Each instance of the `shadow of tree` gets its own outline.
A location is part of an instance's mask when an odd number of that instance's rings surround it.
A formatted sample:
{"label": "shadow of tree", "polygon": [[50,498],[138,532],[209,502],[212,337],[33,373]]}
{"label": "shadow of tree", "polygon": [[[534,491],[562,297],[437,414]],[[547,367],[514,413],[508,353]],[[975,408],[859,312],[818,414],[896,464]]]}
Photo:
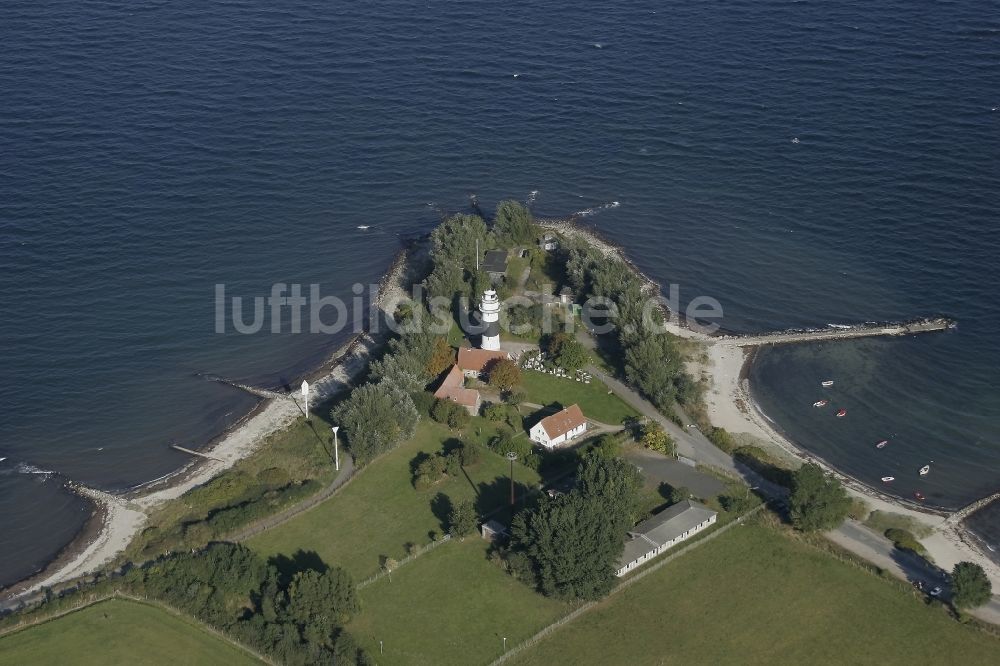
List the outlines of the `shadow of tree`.
{"label": "shadow of tree", "polygon": [[323,574],[330,568],[315,551],[307,551],[300,549],[293,553],[291,557],[281,554],[270,557],[267,563],[277,568],[279,585],[284,588],[288,586],[295,574],[302,571],[313,570]]}
{"label": "shadow of tree", "polygon": [[451,514],[454,507],[453,503],[450,497],[444,493],[438,492],[431,501],[431,511],[438,520],[442,530],[447,532]]}

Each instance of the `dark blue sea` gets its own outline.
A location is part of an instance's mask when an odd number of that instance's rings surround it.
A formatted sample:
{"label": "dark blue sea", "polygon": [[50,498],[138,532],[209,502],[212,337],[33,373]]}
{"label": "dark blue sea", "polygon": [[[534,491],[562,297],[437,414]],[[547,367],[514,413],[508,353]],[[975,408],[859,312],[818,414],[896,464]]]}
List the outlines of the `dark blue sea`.
{"label": "dark blue sea", "polygon": [[[953,508],[1000,489],[1000,431],[998,259],[1000,219],[1000,13],[995,2],[661,2],[599,3],[455,2],[88,2],[7,0],[0,5],[0,307],[0,585],[32,573],[73,537],[88,513],[84,504],[61,489],[66,478],[117,491],[169,473],[188,460],[169,445],[202,446],[255,405],[251,397],[201,377],[210,373],[271,386],[293,384],[348,337],[344,335],[214,333],[214,285],[224,282],[231,295],[266,296],[274,282],[321,284],[324,294],[350,295],[351,284],[377,281],[403,240],[430,230],[442,211],[463,211],[474,193],[488,210],[501,198],[530,199],[539,216],[591,211],[582,219],[622,245],[650,277],[680,285],[682,300],[708,294],[723,303],[726,329],[751,331],[947,314],[960,320],[957,331],[908,339],[794,347],[762,353],[751,376],[764,412],[801,445],[869,483],[891,473],[903,497],[922,489],[929,504]],[[836,378],[830,397],[850,410],[848,419],[816,418],[819,379]],[[978,533],[1000,549],[1000,515],[977,522]],[[915,470],[931,460],[933,473],[921,480]]]}

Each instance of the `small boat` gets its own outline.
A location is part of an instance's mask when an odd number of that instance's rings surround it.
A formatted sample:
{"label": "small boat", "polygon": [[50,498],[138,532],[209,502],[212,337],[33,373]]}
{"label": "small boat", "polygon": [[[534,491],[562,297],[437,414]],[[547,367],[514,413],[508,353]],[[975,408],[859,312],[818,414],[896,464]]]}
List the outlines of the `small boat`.
{"label": "small boat", "polygon": [[362,230],[367,230],[370,228],[369,225],[359,225],[358,224],[357,229]]}
{"label": "small boat", "polygon": [[0,457],[0,462],[2,462],[6,460],[8,458],[4,457]]}
{"label": "small boat", "polygon": [[835,384],[833,380],[825,380],[821,382],[821,386],[825,387],[829,387]]}
{"label": "small boat", "polygon": [[930,470],[930,466],[928,465],[924,465],[919,471],[919,475],[923,476],[928,474]]}
{"label": "small boat", "polygon": [[895,480],[893,476],[885,476],[880,479],[885,483],[889,483]]}
{"label": "small boat", "polygon": [[841,408],[841,409],[837,411],[836,416],[838,417],[842,417],[846,416],[847,412],[847,410],[843,408]]}
{"label": "small boat", "polygon": [[813,403],[814,408],[815,407],[822,407],[826,406],[829,402],[828,400],[824,399],[823,400],[819,400]]}
{"label": "small boat", "polygon": [[924,501],[925,500],[925,496],[920,491],[916,491],[914,494],[915,498],[920,501]]}
{"label": "small boat", "polygon": [[876,444],[876,448],[881,449],[885,447],[889,442],[890,441],[885,439],[880,441]]}

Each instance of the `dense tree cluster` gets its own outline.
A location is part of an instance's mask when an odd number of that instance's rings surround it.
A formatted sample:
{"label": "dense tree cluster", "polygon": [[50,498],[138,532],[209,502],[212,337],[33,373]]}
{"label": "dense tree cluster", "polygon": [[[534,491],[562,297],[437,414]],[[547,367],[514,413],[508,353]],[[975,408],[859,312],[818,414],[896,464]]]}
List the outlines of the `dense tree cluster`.
{"label": "dense tree cluster", "polygon": [[495,214],[494,223],[494,231],[504,244],[512,246],[533,244],[538,239],[538,230],[531,213],[525,206],[515,200],[505,200],[498,203]]}
{"label": "dense tree cluster", "polygon": [[516,515],[511,525],[512,537],[510,551],[507,555],[508,567],[514,575],[536,585],[544,594],[562,599],[597,599],[606,594],[614,584],[615,565],[623,550],[626,532],[633,525],[638,513],[638,491],[641,486],[641,476],[636,468],[620,458],[608,458],[591,452],[579,465],[576,486],[571,492],[553,497],[543,496],[536,507],[523,510]]}
{"label": "dense tree cluster", "polygon": [[584,242],[568,242],[564,248],[567,278],[577,293],[586,294],[591,301],[591,316],[605,314],[614,323],[616,340],[622,362],[621,368],[628,380],[662,410],[668,409],[675,401],[691,402],[697,398],[697,387],[683,369],[682,357],[674,338],[662,330],[663,318],[660,309],[652,306],[644,294],[641,281],[634,271],[622,261],[608,258]]}
{"label": "dense tree cluster", "polygon": [[482,287],[483,279],[488,285],[488,276],[475,274],[477,241],[480,252],[493,245],[484,221],[479,216],[459,214],[448,218],[431,233],[431,255],[434,266],[426,281],[428,296],[445,298],[450,301],[460,295],[470,296],[476,292],[476,287]]}
{"label": "dense tree cluster", "polygon": [[356,463],[363,465],[382,453],[389,451],[414,433],[419,417],[411,396],[403,388],[388,381],[367,384],[353,391],[350,397],[332,410],[331,415],[334,422],[342,425],[346,433],[347,444]]}
{"label": "dense tree cluster", "polygon": [[792,474],[792,487],[789,499],[789,511],[793,526],[804,531],[817,531],[833,529],[843,522],[850,508],[851,501],[840,482],[835,478],[827,476],[819,466],[811,463],[802,466]]}
{"label": "dense tree cluster", "polygon": [[200,551],[173,555],[129,572],[124,579],[127,589],[136,594],[154,597],[191,614],[285,664],[367,664],[374,663],[343,628],[360,610],[353,580],[343,569],[330,568],[317,560],[292,572],[282,572],[242,545],[215,543]]}

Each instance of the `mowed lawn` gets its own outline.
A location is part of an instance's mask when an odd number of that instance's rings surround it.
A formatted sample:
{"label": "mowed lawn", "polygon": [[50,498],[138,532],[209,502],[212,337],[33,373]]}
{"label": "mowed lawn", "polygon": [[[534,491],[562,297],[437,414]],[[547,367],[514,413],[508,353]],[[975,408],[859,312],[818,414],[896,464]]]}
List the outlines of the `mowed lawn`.
{"label": "mowed lawn", "polygon": [[[504,636],[512,647],[572,610],[574,606],[541,596],[486,560],[487,544],[475,535],[439,547],[394,572],[391,582],[385,577],[360,591],[362,614],[347,627],[354,637],[374,655],[379,664],[446,665],[487,664],[502,653]],[[551,663],[570,663],[558,660]]]}
{"label": "mowed lawn", "polygon": [[[480,463],[468,468],[456,478],[449,478],[428,490],[418,491],[412,485],[411,463],[418,454],[439,452],[447,440],[480,441],[487,439],[493,425],[478,417],[467,429],[467,435],[451,432],[445,426],[423,419],[412,439],[370,464],[337,495],[285,524],[250,539],[246,544],[266,556],[279,555],[291,556],[297,551],[315,551],[327,564],[345,567],[358,582],[379,572],[383,556],[399,560],[406,556],[406,543],[422,546],[431,542],[430,533],[444,534],[450,503],[473,499],[481,512],[505,506],[509,495],[509,462],[484,448]],[[518,496],[539,483],[538,473],[515,463],[515,480],[520,488]]]}
{"label": "mowed lawn", "polygon": [[113,664],[148,665],[199,664],[262,664],[251,654],[210,633],[198,623],[153,606],[126,600],[113,599],[92,605],[59,618],[0,638],[0,663],[41,665],[46,664],[102,665]]}
{"label": "mowed lawn", "polygon": [[950,619],[942,609],[934,609],[873,576],[767,527],[738,526],[714,541],[668,565],[561,628],[513,660],[517,664],[628,664],[865,663],[898,664],[932,663],[995,664],[1000,660],[1000,641]]}
{"label": "mowed lawn", "polygon": [[566,408],[575,403],[579,405],[585,416],[600,422],[612,425],[620,425],[624,419],[638,416],[637,412],[616,396],[609,393],[609,389],[597,379],[592,379],[591,383],[587,384],[570,379],[561,378],[530,370],[523,370],[521,388],[526,396],[526,401],[548,406],[553,403],[559,403]]}

